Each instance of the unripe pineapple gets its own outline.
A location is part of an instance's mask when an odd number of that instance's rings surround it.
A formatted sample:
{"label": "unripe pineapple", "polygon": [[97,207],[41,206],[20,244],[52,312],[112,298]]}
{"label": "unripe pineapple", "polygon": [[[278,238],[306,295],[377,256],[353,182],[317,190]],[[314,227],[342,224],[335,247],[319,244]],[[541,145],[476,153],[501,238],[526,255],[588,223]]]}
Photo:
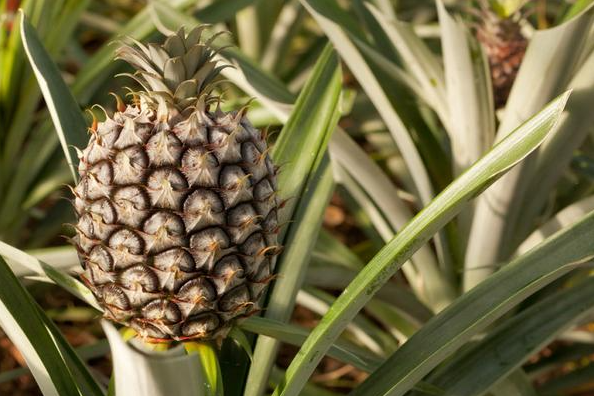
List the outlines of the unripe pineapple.
{"label": "unripe pineapple", "polygon": [[136,330],[141,337],[155,341],[223,338],[236,319],[252,314],[259,309],[258,300],[270,279],[277,250],[277,216],[276,171],[269,156],[264,134],[252,126],[243,111],[227,113],[220,110],[219,99],[212,91],[212,81],[219,71],[209,42],[200,42],[202,27],[185,34],[183,29],[167,38],[163,45],[135,43],[135,46],[122,45],[117,55],[137,69],[134,77],[143,87],[132,104],[126,106],[118,99],[118,111],[91,129],[92,134],[88,145],[80,155],[80,181],[74,190],[78,221],[74,240],[84,266],[83,279],[104,307],[106,317]]}
{"label": "unripe pineapple", "polygon": [[[506,102],[525,54],[528,42],[521,30],[520,15],[517,10],[508,15],[503,8],[498,12],[492,9],[486,1],[481,1],[480,22],[475,34],[485,50],[489,63],[495,104],[496,108],[504,106]],[[524,2],[518,2],[518,7]]]}

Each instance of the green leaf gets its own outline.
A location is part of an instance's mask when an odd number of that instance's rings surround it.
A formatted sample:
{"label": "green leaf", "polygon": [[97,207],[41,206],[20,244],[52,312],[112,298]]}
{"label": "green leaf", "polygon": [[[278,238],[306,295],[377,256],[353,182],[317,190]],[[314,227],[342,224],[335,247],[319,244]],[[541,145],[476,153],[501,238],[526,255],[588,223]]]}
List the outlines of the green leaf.
{"label": "green leaf", "polygon": [[331,135],[335,128],[340,114],[339,106],[342,77],[337,57],[331,46],[327,46],[321,55],[315,68],[307,83],[301,92],[289,119],[282,130],[279,137],[274,146],[272,154],[275,163],[280,166],[287,165],[279,175],[278,180],[280,190],[283,197],[290,199],[281,215],[281,224],[290,219],[299,201],[295,198],[303,195],[304,187],[315,163],[320,163]]}
{"label": "green leaf", "polygon": [[[279,277],[269,294],[268,304],[263,316],[267,318],[287,322],[294,307],[296,295],[302,284],[306,273],[306,269],[322,222],[324,211],[333,189],[332,169],[325,153],[329,139],[336,127],[340,114],[339,108],[342,77],[338,60],[331,47],[327,46],[321,55],[313,72],[301,92],[290,117],[283,129],[274,147],[273,156],[276,163],[289,165],[280,173],[278,181],[281,194],[286,197],[300,197],[289,201],[281,214],[281,224],[290,219],[294,220],[288,228],[285,240],[286,248],[279,258],[277,272]],[[277,341],[268,337],[258,337],[254,353],[254,360],[259,363],[251,366],[244,395],[260,395],[265,391],[279,345]]]}
{"label": "green leaf", "polygon": [[352,40],[347,31],[330,17],[330,10],[338,6],[332,0],[300,0],[304,6],[316,20],[332,42],[346,64],[358,80],[370,99],[374,104],[392,135],[398,146],[416,186],[422,201],[427,204],[433,196],[433,188],[425,166],[409,132],[400,117],[392,106],[383,87]]}
{"label": "green leaf", "polygon": [[[358,80],[385,123],[397,145],[415,185],[422,202],[427,203],[433,196],[433,188],[425,166],[410,133],[407,129],[396,110],[390,102],[385,85],[381,83],[371,66],[367,64],[365,59],[356,44],[358,38],[353,27],[336,1],[332,0],[302,0],[302,4],[314,17],[334,45],[343,60]],[[455,295],[453,287],[449,284],[450,278],[443,275],[429,249],[424,248],[418,253],[419,259],[416,264],[419,276],[408,280],[423,288],[423,297],[436,310],[443,308]],[[384,211],[384,215],[390,219],[395,231],[400,229],[411,217],[405,214],[410,211],[396,196],[385,191],[384,195],[390,195],[390,211]],[[449,256],[446,251],[446,244],[441,234],[436,240],[437,250],[443,261],[449,263]],[[341,164],[347,169],[355,168],[353,162],[345,162]],[[374,183],[366,179],[357,178],[362,183]],[[347,140],[338,134],[342,141]]]}
{"label": "green leaf", "polygon": [[[417,249],[428,241],[431,237],[435,233],[454,216],[475,196],[496,180],[541,144],[558,120],[570,93],[565,93],[556,99],[497,145],[442,192],[387,244],[366,266],[336,301],[309,337],[288,369],[286,379],[275,391],[274,395],[296,396],[328,348],[365,304]],[[399,375],[407,375],[409,371],[403,371]],[[409,345],[414,336],[405,345]]]}
{"label": "green leaf", "polygon": [[1,241],[0,242],[0,255],[3,256],[17,264],[25,267],[30,271],[38,275],[48,278],[62,288],[86,302],[93,307],[102,312],[102,310],[92,293],[87,287],[75,278],[28,254]]}
{"label": "green leaf", "polygon": [[495,136],[495,122],[491,86],[491,79],[487,60],[481,46],[462,23],[450,16],[442,1],[437,1],[437,8],[441,30],[441,37],[450,120],[449,134],[452,142],[452,153],[454,162],[455,174],[459,174],[484,154],[492,144]]}
{"label": "green leaf", "polygon": [[[53,247],[23,251],[27,254],[41,261],[58,270],[66,272],[75,267],[79,267],[80,263],[76,249],[71,246],[56,246],[58,247]],[[38,267],[34,267],[20,264],[18,260],[13,260],[7,250],[4,254],[11,271],[18,277],[22,277],[35,274],[42,275],[37,271]],[[2,250],[2,245],[0,245],[0,255],[3,255]]]}
{"label": "green leaf", "polygon": [[[304,194],[299,201],[296,212],[293,217],[294,221],[289,228],[285,241],[286,247],[279,259],[277,272],[278,278],[269,294],[268,303],[264,313],[264,317],[287,323],[294,308],[297,294],[303,283],[315,241],[322,222],[324,211],[329,200],[334,186],[331,167],[328,158],[324,157],[322,163],[317,165],[316,173],[310,175]],[[275,361],[280,343],[272,338],[263,336],[257,338],[254,353],[254,361],[258,363],[251,366],[244,395],[258,395],[265,391],[270,373]],[[335,123],[326,133],[330,133],[335,127]],[[340,80],[333,82],[340,85]],[[304,117],[308,113],[301,113]]]}
{"label": "green leaf", "polygon": [[352,395],[389,395],[393,396],[404,395],[411,387],[451,354],[490,324],[536,291],[593,257],[594,251],[591,241],[594,236],[594,211],[576,225],[556,234],[500,270],[466,293],[445,310],[434,317],[414,335],[355,391]]}
{"label": "green leaf", "polygon": [[[257,317],[251,317],[240,323],[240,327],[247,331],[273,338],[281,342],[290,344],[296,346],[301,346],[309,334],[309,330],[288,323],[277,321],[272,319]],[[359,369],[370,373],[381,364],[381,358],[371,353],[365,349],[344,341],[339,340],[328,349],[328,356],[332,357],[342,362],[353,365]]]}
{"label": "green leaf", "polygon": [[370,3],[366,3],[366,5],[381,27],[392,44],[397,50],[405,66],[414,77],[421,88],[423,93],[423,97],[427,98],[428,103],[436,112],[445,126],[450,125],[450,118],[446,93],[446,79],[444,75],[444,70],[438,58],[428,47],[415,33],[411,24],[396,20],[390,20],[377,8]]}
{"label": "green leaf", "polygon": [[483,394],[494,384],[519,367],[532,356],[553,340],[555,336],[592,312],[594,305],[594,276],[575,286],[551,295],[504,322],[485,338],[462,353],[458,354],[443,367],[439,368],[436,373],[428,378],[427,382],[445,390],[444,396],[478,396]]}
{"label": "green leaf", "polygon": [[76,169],[78,165],[78,156],[76,148],[83,149],[86,145],[88,140],[86,132],[87,126],[76,101],[61,76],[59,70],[41,43],[34,29],[28,22],[21,11],[21,34],[23,45],[40,87],[51,115],[74,180],[78,180]]}
{"label": "green leaf", "polygon": [[196,17],[205,23],[218,23],[227,21],[233,18],[237,12],[241,11],[244,8],[253,5],[258,0],[227,0],[223,2],[215,1],[196,12]]}
{"label": "green leaf", "polygon": [[517,254],[523,254],[528,251],[542,241],[556,232],[575,223],[583,218],[588,213],[594,210],[594,196],[589,196],[564,208],[555,214],[545,223],[537,229],[527,238],[524,241],[517,250]]}
{"label": "green leaf", "polygon": [[555,187],[560,179],[565,175],[578,147],[585,141],[591,132],[590,126],[594,123],[594,114],[591,105],[594,101],[594,54],[592,51],[588,56],[568,86],[573,89],[573,93],[567,105],[567,116],[562,121],[552,137],[543,146],[539,151],[535,166],[534,175],[528,182],[527,193],[521,205],[521,216],[518,222],[517,236],[519,240],[531,231],[534,221],[548,202],[551,192]]}
{"label": "green leaf", "polygon": [[566,13],[561,21],[562,23],[567,21],[571,19],[590,7],[594,4],[594,0],[578,0],[574,2]]}
{"label": "green leaf", "polygon": [[207,396],[223,396],[224,394],[221,372],[215,347],[211,344],[199,342],[184,342],[184,347],[188,353],[188,355],[197,355],[200,360],[204,376],[207,383],[206,390]]}
{"label": "green leaf", "polygon": [[76,395],[80,394],[74,378],[63,358],[59,349],[47,328],[42,317],[41,312],[32,298],[12,273],[4,260],[0,257],[0,278],[2,282],[0,289],[0,325],[22,354],[36,381],[45,396]]}
{"label": "green leaf", "polygon": [[141,395],[146,396],[160,396],[164,395],[189,396],[204,395],[209,385],[201,358],[195,354],[187,354],[182,346],[165,351],[158,352],[147,349],[143,342],[137,339],[126,342],[112,324],[106,321],[102,321],[102,325],[109,342],[113,360],[115,377],[115,396]]}

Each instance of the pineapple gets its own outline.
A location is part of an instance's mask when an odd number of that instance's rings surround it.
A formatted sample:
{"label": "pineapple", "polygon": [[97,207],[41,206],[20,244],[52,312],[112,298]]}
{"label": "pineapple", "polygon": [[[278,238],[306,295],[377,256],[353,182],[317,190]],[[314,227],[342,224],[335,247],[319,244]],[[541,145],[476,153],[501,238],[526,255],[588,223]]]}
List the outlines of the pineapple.
{"label": "pineapple", "polygon": [[120,47],[116,55],[137,69],[133,78],[142,85],[142,91],[134,93],[134,102],[126,106],[118,97],[118,109],[114,114],[90,128],[91,136],[87,147],[80,154],[80,181],[74,189],[74,204],[78,219],[74,241],[84,267],[82,277],[104,308],[106,318],[134,329],[140,337],[153,342],[189,340],[222,340],[235,321],[259,310],[259,300],[271,278],[278,245],[276,169],[270,159],[264,133],[254,128],[245,116],[245,109],[227,113],[220,109],[220,98],[213,93],[213,80],[224,66],[217,66],[209,41],[201,41],[202,26],[185,34],[183,29],[167,38],[163,45],[134,43]]}
{"label": "pineapple", "polygon": [[[493,1],[493,8],[484,0],[480,2],[481,8],[479,15],[480,22],[476,31],[476,37],[483,46],[489,62],[495,106],[499,108],[504,106],[506,102],[524,56],[527,46],[527,41],[522,32],[519,22],[520,16],[516,7],[513,12],[498,3]],[[517,8],[524,2],[515,2]]]}

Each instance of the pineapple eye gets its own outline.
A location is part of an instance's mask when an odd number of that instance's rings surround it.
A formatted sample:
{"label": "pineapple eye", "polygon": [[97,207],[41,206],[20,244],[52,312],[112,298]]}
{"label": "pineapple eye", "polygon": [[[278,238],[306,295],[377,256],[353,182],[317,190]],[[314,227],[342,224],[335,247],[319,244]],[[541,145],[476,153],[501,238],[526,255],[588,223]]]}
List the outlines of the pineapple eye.
{"label": "pineapple eye", "polygon": [[188,183],[192,186],[212,187],[216,187],[217,185],[220,170],[219,163],[214,155],[202,148],[189,148],[184,154],[181,161],[182,167],[181,169],[188,179]]}
{"label": "pineapple eye", "polygon": [[230,255],[223,258],[216,263],[213,272],[213,283],[216,285],[218,294],[223,294],[228,290],[238,285],[244,278],[244,268],[238,256],[234,255]]}
{"label": "pineapple eye", "polygon": [[106,284],[101,290],[101,295],[105,304],[116,308],[122,310],[130,310],[130,304],[128,299],[123,291],[117,286],[113,284]]}
{"label": "pineapple eye", "polygon": [[250,294],[248,289],[246,285],[241,285],[230,291],[221,298],[219,302],[219,308],[224,312],[230,312],[238,310],[246,307],[246,305],[250,303]]}
{"label": "pineapple eye", "polygon": [[207,190],[197,190],[188,196],[184,203],[184,220],[188,232],[197,230],[214,225],[222,225],[224,222],[224,206],[220,197],[215,192]]}
{"label": "pineapple eye", "polygon": [[185,229],[183,222],[179,216],[168,212],[159,211],[148,218],[144,223],[143,229],[146,234],[145,239],[147,242],[147,250],[150,252],[159,252],[170,248],[182,244],[184,239]]}
{"label": "pineapple eye", "polygon": [[127,206],[131,206],[131,208],[139,211],[148,209],[149,205],[148,199],[146,198],[145,194],[139,187],[135,186],[128,186],[118,189],[114,194],[114,200],[115,204],[122,208]]}
{"label": "pineapple eye", "polygon": [[244,172],[242,168],[236,165],[225,166],[221,172],[220,179],[220,193],[227,208],[234,206],[238,203],[250,200],[252,199],[252,191],[250,179],[250,176]]}
{"label": "pineapple eye", "polygon": [[199,112],[193,112],[188,119],[178,123],[173,127],[173,131],[184,144],[192,146],[202,145],[208,143],[206,124],[210,123],[207,117],[200,117]]}
{"label": "pineapple eye", "polygon": [[181,205],[184,193],[187,188],[187,183],[184,177],[179,171],[172,169],[158,169],[151,174],[148,179],[148,192],[151,202],[154,206],[170,209],[178,209]]}
{"label": "pineapple eye", "polygon": [[180,321],[182,316],[178,306],[174,303],[165,299],[158,299],[160,300],[155,300],[146,305],[142,310],[144,317],[148,320],[156,321],[160,321],[171,324],[176,323]]}
{"label": "pineapple eye", "polygon": [[95,246],[91,251],[89,255],[88,261],[96,265],[104,271],[113,271],[113,258],[105,248],[101,246]]}
{"label": "pineapple eye", "polygon": [[89,171],[90,176],[98,182],[104,185],[107,185],[111,183],[113,178],[113,173],[111,165],[108,161],[101,161],[92,167]]}
{"label": "pineapple eye", "polygon": [[148,160],[146,155],[142,149],[138,146],[133,146],[117,153],[114,160],[114,183],[122,185],[141,182],[143,178],[145,170],[148,166]]}
{"label": "pineapple eye", "polygon": [[113,249],[119,250],[123,250],[131,254],[139,255],[143,253],[143,242],[141,238],[134,232],[130,230],[126,229],[122,229],[115,232],[109,239],[108,246]]}
{"label": "pineapple eye", "polygon": [[148,218],[144,223],[144,232],[151,235],[156,235],[161,232],[167,235],[182,235],[185,231],[183,223],[180,217],[169,212],[159,211]]}
{"label": "pineapple eye", "polygon": [[145,320],[137,319],[133,319],[131,322],[131,326],[141,337],[145,338],[162,339],[166,337],[166,333],[161,330],[155,326],[149,323]]}
{"label": "pineapple eye", "polygon": [[146,151],[149,157],[151,165],[155,166],[172,165],[177,163],[181,157],[182,145],[179,139],[173,133],[163,130],[153,135],[146,144]]}
{"label": "pineapple eye", "polygon": [[210,302],[216,300],[216,295],[215,290],[211,283],[206,279],[201,277],[199,278],[193,279],[185,283],[180,289],[177,295],[181,301],[190,302],[197,304],[204,302]]}
{"label": "pineapple eye", "polygon": [[176,268],[186,272],[189,272],[195,269],[195,264],[193,258],[186,250],[179,248],[172,248],[174,249],[167,250],[154,256],[153,266],[162,271],[170,271]]}
{"label": "pineapple eye", "polygon": [[158,280],[156,274],[143,264],[138,264],[123,271],[119,277],[120,283],[126,288],[130,290],[136,290],[140,287],[147,292],[155,292],[158,288]]}
{"label": "pineapple eye", "polygon": [[185,324],[182,327],[182,332],[183,336],[188,337],[204,337],[213,331],[216,330],[219,325],[220,321],[216,315],[212,313],[206,313],[194,317],[187,320]]}
{"label": "pineapple eye", "polygon": [[240,250],[244,255],[252,257],[256,256],[261,255],[264,250],[265,250],[267,246],[264,237],[261,233],[254,233],[240,246]]}
{"label": "pineapple eye", "polygon": [[262,227],[265,232],[269,234],[276,234],[278,231],[279,227],[278,222],[278,218],[276,209],[270,212],[270,213],[262,223]]}
{"label": "pineapple eye", "polygon": [[227,217],[227,221],[228,229],[234,243],[241,243],[250,235],[254,232],[260,229],[259,223],[261,222],[261,217],[252,205],[245,203],[237,206],[229,211]]}
{"label": "pineapple eye", "polygon": [[115,224],[117,216],[115,209],[112,204],[108,199],[100,199],[100,200],[92,202],[89,209],[89,212],[97,215],[101,218],[104,223],[109,224]]}
{"label": "pineapple eye", "polygon": [[212,252],[228,248],[230,242],[226,233],[221,228],[209,228],[192,235],[190,241],[190,246],[193,251],[202,252]]}

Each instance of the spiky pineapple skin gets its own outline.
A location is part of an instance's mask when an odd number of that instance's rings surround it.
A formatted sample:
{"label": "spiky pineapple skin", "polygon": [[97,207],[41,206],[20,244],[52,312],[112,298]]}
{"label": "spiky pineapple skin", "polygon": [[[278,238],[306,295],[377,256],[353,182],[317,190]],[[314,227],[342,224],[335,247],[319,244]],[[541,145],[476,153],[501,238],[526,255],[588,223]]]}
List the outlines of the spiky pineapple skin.
{"label": "spiky pineapple skin", "polygon": [[527,48],[528,42],[521,30],[521,26],[514,16],[506,18],[502,18],[488,10],[483,10],[480,26],[477,30],[476,35],[477,39],[483,45],[490,67],[493,90],[494,102],[496,108],[504,107],[517,75]]}
{"label": "spiky pineapple skin", "polygon": [[[80,180],[74,190],[74,204],[78,218],[74,240],[84,267],[82,278],[91,289],[105,310],[105,317],[134,329],[144,338],[159,341],[198,339],[202,340],[221,339],[237,320],[260,310],[259,300],[271,276],[277,251],[277,217],[278,205],[275,168],[269,156],[265,136],[251,125],[242,111],[229,113],[211,109],[202,98],[193,106],[167,107],[162,100],[154,102],[144,100],[127,106],[93,127],[89,145],[81,152],[79,168]],[[150,93],[144,93],[145,99],[150,99]]]}

